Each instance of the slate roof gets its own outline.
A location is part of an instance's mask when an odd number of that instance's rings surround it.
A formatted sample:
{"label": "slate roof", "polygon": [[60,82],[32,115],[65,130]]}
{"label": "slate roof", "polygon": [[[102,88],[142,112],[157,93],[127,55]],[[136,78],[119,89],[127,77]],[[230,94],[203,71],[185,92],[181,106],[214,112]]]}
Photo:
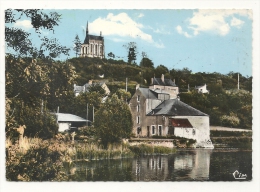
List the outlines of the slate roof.
{"label": "slate roof", "polygon": [[166,100],[161,103],[155,108],[150,112],[146,115],[153,116],[161,115],[172,116],[206,116],[208,115],[192,107],[177,99],[168,99],[170,100]]}
{"label": "slate roof", "polygon": [[92,35],[86,35],[84,42],[84,44],[89,44],[89,40],[98,40],[102,41],[104,37],[100,36]]}
{"label": "slate roof", "polygon": [[157,85],[168,86],[172,86],[176,87],[176,84],[170,79],[164,79],[164,83],[161,78],[153,78],[153,82],[152,85]]}
{"label": "slate roof", "polygon": [[170,118],[170,122],[173,127],[178,127],[189,128],[193,128],[193,127],[189,121],[188,119],[180,118],[181,119],[177,118],[179,119],[172,118],[171,120]]}
{"label": "slate roof", "polygon": [[78,116],[72,114],[64,113],[55,113],[55,114],[57,117],[57,121],[60,122],[87,122],[87,120]]}
{"label": "slate roof", "polygon": [[149,88],[139,88],[140,91],[145,98],[150,99],[158,99],[157,92],[156,94],[153,90],[152,92]]}

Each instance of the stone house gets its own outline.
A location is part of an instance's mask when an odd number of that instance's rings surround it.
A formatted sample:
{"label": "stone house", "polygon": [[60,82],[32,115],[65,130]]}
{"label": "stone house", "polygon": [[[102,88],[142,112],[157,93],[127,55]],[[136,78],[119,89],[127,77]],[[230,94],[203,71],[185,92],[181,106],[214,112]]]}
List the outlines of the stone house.
{"label": "stone house", "polygon": [[[156,85],[156,89],[150,89],[154,87],[152,85],[148,88],[143,88],[137,87],[136,91],[129,103],[129,106],[132,114],[133,126],[133,134],[137,137],[151,137],[156,135],[163,136],[172,135],[196,140],[198,145],[213,147],[210,139],[210,135],[209,116],[206,114],[188,105],[181,101],[177,96],[178,90],[176,85],[172,83],[172,86]],[[170,82],[172,80],[166,80]]]}
{"label": "stone house", "polygon": [[77,96],[81,93],[83,93],[88,92],[88,88],[93,85],[99,85],[105,90],[105,94],[108,95],[110,94],[110,91],[108,87],[104,81],[96,81],[96,82],[92,80],[89,80],[89,82],[82,86],[77,86],[79,85],[74,84],[74,90],[75,96]]}

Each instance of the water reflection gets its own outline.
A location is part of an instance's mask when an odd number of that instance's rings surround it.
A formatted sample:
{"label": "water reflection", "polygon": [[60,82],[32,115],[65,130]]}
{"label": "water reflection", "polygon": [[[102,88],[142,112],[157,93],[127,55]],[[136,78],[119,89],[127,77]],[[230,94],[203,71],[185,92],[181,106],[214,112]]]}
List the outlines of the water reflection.
{"label": "water reflection", "polygon": [[176,180],[180,181],[189,180],[208,180],[209,176],[210,157],[212,150],[208,150],[202,149],[204,150],[186,151],[181,151],[174,155],[168,156],[153,156],[141,158],[133,160],[133,171],[135,174],[135,181],[165,181],[169,180],[173,181]]}
{"label": "water reflection", "polygon": [[252,179],[252,152],[219,152],[207,149],[196,149],[198,150],[183,151],[179,151],[175,154],[162,156],[147,156],[138,158],[109,160],[104,160],[85,162],[79,162],[75,163],[76,168],[73,174],[69,174],[70,180],[73,181],[234,181],[233,173],[237,170],[248,175],[247,181]]}

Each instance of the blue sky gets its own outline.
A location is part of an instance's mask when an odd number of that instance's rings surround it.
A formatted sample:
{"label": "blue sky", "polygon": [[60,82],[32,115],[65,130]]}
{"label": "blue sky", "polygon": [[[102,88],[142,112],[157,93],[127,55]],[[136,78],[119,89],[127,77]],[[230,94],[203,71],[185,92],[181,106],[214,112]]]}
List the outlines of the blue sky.
{"label": "blue sky", "polygon": [[[73,41],[77,33],[83,43],[85,36],[85,32],[87,21],[89,24],[89,34],[99,35],[101,30],[105,40],[105,53],[113,52],[116,56],[116,59],[122,59],[127,61],[127,52],[123,45],[129,42],[136,42],[138,53],[137,62],[139,65],[141,58],[141,52],[146,52],[148,57],[154,62],[155,67],[161,64],[169,68],[179,69],[188,68],[194,72],[218,72],[223,74],[227,74],[231,71],[240,73],[245,76],[252,76],[252,11],[245,9],[239,9],[235,10],[227,9],[221,9],[213,10],[201,9],[173,10],[175,9],[161,10],[155,10],[135,9],[131,10],[123,9],[114,10],[72,9],[59,9],[55,10],[44,10],[47,11],[56,11],[62,15],[60,25],[54,28],[54,33],[43,30],[42,35],[57,38],[62,45],[73,48]],[[34,32],[26,18],[22,18],[20,22],[15,25],[24,29],[33,34]],[[40,41],[37,35],[33,35],[35,45],[39,46]],[[71,51],[69,58],[75,57],[75,53]],[[67,57],[60,57],[61,61]]]}

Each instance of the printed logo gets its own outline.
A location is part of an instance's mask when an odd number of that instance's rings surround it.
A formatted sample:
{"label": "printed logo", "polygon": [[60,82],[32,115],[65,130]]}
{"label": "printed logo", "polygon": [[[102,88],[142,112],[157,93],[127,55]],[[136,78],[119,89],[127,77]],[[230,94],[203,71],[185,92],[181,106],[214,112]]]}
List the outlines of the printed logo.
{"label": "printed logo", "polygon": [[237,179],[246,179],[247,178],[247,174],[238,173],[240,172],[236,170],[233,174],[234,178]]}

